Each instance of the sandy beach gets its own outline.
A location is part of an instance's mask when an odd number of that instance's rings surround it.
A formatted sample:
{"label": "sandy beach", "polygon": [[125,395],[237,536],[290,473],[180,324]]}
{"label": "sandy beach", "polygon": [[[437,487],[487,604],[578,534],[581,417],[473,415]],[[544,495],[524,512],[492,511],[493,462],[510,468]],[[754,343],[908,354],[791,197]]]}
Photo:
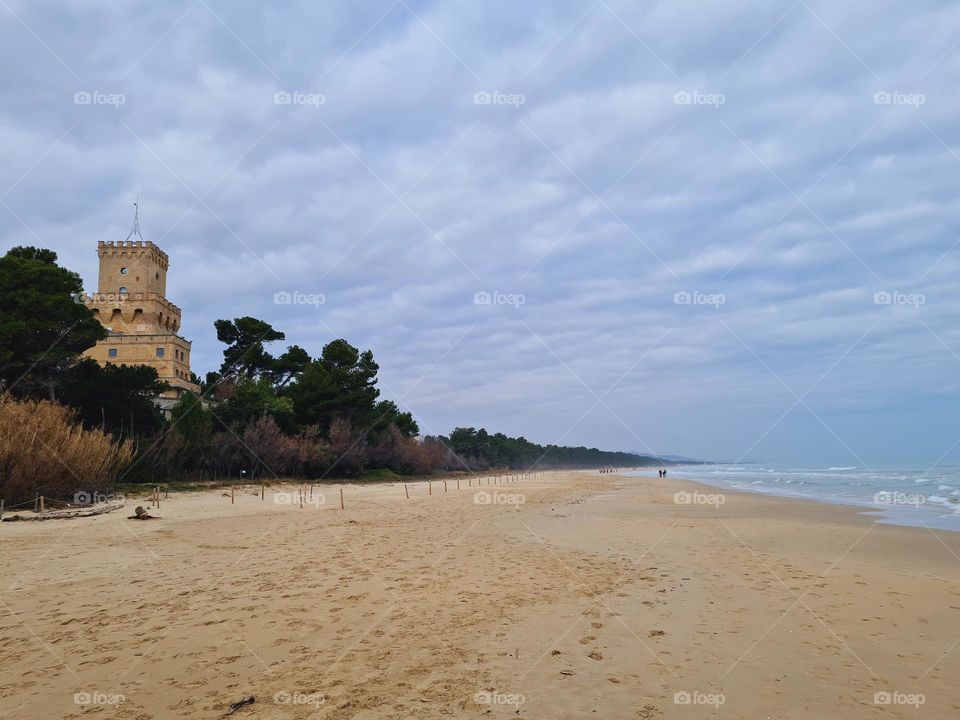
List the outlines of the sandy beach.
{"label": "sandy beach", "polygon": [[219,718],[232,703],[253,695],[255,702],[236,709],[233,718],[409,718],[455,717],[586,718],[794,718],[955,717],[960,711],[957,647],[960,636],[960,534],[884,525],[853,508],[724,491],[678,480],[567,472],[510,484],[474,486],[413,483],[406,499],[403,484],[343,486],[346,509],[340,510],[339,486],[315,486],[315,503],[277,502],[250,487],[231,500],[222,490],[170,496],[149,523],[125,519],[139,501],[128,499],[125,511],[79,520],[3,524],[0,611],[3,718]]}

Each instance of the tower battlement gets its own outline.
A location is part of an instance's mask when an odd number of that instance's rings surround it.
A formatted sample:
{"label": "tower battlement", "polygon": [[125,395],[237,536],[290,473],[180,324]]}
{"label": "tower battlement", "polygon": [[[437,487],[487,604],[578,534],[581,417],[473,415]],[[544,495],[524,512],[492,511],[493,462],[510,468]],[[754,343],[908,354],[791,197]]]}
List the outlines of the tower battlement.
{"label": "tower battlement", "polygon": [[169,267],[169,256],[151,241],[136,240],[136,241],[127,240],[125,241],[99,241],[97,246],[98,254],[101,258],[110,257],[141,257],[153,260],[166,271]]}

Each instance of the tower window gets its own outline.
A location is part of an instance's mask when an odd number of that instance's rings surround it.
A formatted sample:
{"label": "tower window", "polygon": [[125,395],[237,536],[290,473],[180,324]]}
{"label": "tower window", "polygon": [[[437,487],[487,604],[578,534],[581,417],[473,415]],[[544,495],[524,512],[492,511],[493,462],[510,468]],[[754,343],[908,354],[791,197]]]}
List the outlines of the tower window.
{"label": "tower window", "polygon": [[113,348],[109,348],[111,349],[108,349],[108,357],[113,358],[117,357],[117,353],[118,353],[117,349]]}
{"label": "tower window", "polygon": [[156,357],[160,358],[164,357],[165,353],[165,352],[164,348],[156,348]]}
{"label": "tower window", "polygon": [[124,295],[128,293],[128,291],[127,287],[123,286],[122,285],[119,289],[119,294]]}
{"label": "tower window", "polygon": [[128,269],[127,267],[123,267],[120,269],[120,273],[124,275],[128,274]]}

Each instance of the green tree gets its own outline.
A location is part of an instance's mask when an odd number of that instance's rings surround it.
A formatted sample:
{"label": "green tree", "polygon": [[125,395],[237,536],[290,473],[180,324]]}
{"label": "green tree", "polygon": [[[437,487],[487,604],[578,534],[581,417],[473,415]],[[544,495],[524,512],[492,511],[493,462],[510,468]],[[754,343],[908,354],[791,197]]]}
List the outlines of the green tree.
{"label": "green tree", "polygon": [[44,396],[53,400],[66,370],[81,353],[106,336],[106,331],[80,299],[83,285],[79,275],[56,264],[57,256],[53,251],[31,247],[15,247],[0,259],[0,389],[9,390],[21,395]]}
{"label": "green tree", "polygon": [[389,400],[383,400],[376,404],[374,412],[375,420],[370,429],[374,434],[385,430],[391,426],[395,427],[404,437],[410,438],[419,435],[419,426],[410,412],[402,412],[394,402]]}
{"label": "green tree", "polygon": [[282,355],[275,359],[269,374],[272,382],[280,389],[302,373],[311,360],[309,354],[301,347],[294,345],[289,347]]}
{"label": "green tree", "polygon": [[317,425],[327,434],[334,419],[342,418],[355,428],[366,429],[373,422],[379,391],[376,387],[378,367],[370,350],[361,352],[342,338],[331,342],[324,347],[320,357],[308,364],[296,382],[288,387],[288,395],[292,398],[297,421],[302,426]]}
{"label": "green tree", "polygon": [[223,351],[224,359],[220,372],[223,376],[255,378],[270,373],[274,370],[276,361],[265,348],[266,344],[285,339],[285,334],[274,329],[268,322],[247,316],[231,320],[220,319],[214,322],[218,340],[228,345]]}
{"label": "green tree", "polygon": [[266,415],[272,417],[278,426],[286,432],[295,431],[294,412],[294,401],[287,397],[280,397],[267,379],[255,380],[243,377],[228,389],[230,394],[228,398],[222,401],[216,412],[216,419],[239,433],[253,422]]}
{"label": "green tree", "polygon": [[155,369],[144,365],[122,366],[109,363],[103,367],[90,358],[76,363],[66,371],[60,396],[62,402],[77,409],[79,417],[87,427],[98,427],[119,435],[151,435],[162,427],[163,421],[160,411],[152,399],[168,388],[168,384],[159,380]]}

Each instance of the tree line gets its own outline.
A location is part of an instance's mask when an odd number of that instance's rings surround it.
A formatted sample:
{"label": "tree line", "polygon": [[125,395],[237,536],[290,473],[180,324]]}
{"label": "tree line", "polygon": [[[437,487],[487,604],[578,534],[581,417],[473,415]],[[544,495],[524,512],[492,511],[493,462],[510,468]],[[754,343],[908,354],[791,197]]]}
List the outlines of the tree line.
{"label": "tree line", "polygon": [[[502,468],[628,466],[657,464],[656,458],[582,447],[541,446],[528,440],[466,427],[454,429],[449,436],[422,436],[415,418],[381,395],[377,385],[378,365],[370,350],[359,350],[344,339],[332,339],[315,358],[296,344],[282,348],[287,336],[264,321],[250,316],[215,321],[216,338],[224,345],[222,366],[202,379],[192,374],[202,394],[184,393],[166,419],[153,400],[168,387],[150,366],[101,365],[81,354],[106,336],[106,331],[81,300],[82,282],[79,275],[59,265],[54,251],[17,246],[0,258],[0,394],[9,402],[52,404],[68,409],[74,421],[98,448],[106,436],[125,450],[117,456],[126,459],[116,478],[128,482],[153,482],[183,478],[197,479],[287,477],[358,477],[378,469],[403,474],[426,474],[438,471]],[[24,458],[8,456],[17,452],[15,441],[0,451],[0,475],[24,466]],[[8,417],[23,417],[10,410]]]}

